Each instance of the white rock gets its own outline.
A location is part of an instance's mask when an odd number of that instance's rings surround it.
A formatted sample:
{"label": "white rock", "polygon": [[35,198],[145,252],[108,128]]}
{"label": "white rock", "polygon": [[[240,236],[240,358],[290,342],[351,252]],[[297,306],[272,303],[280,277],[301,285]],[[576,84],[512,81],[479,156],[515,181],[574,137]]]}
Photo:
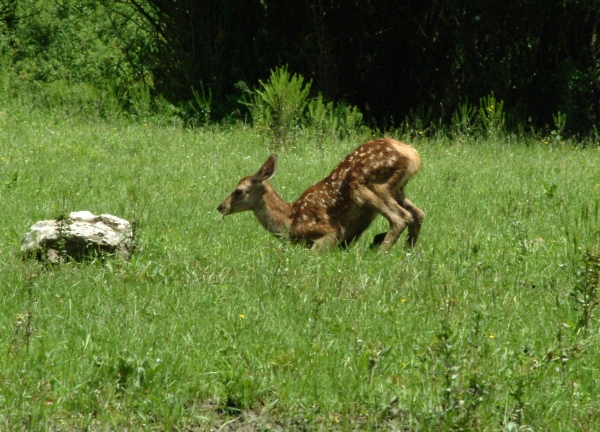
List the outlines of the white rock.
{"label": "white rock", "polygon": [[132,227],[128,221],[109,214],[104,214],[97,216],[88,211],[71,212],[66,220],[48,220],[38,222],[32,226],[23,241],[21,251],[24,256],[34,256],[40,259],[45,259],[53,263],[60,262],[65,255],[75,259],[81,259],[97,252],[114,253],[128,260],[135,247]]}

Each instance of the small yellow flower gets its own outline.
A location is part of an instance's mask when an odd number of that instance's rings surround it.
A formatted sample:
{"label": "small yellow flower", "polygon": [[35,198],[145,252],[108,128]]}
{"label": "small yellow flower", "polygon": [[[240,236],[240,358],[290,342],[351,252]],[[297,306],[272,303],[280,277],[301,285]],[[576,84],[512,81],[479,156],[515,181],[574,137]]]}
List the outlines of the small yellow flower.
{"label": "small yellow flower", "polygon": [[494,335],[490,333],[489,336],[490,339],[494,339],[496,337]]}
{"label": "small yellow flower", "polygon": [[402,303],[406,303],[407,299],[406,298],[402,298],[401,301]]}
{"label": "small yellow flower", "polygon": [[245,315],[244,314],[240,314],[239,316],[241,319],[245,319]]}

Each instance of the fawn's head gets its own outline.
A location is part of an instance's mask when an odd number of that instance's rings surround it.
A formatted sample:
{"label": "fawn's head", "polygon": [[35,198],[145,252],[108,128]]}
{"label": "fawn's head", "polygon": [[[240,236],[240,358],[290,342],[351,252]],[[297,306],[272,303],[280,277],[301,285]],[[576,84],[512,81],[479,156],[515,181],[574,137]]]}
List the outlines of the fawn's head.
{"label": "fawn's head", "polygon": [[277,154],[272,154],[257,172],[253,176],[249,176],[240,180],[233,192],[216,208],[224,217],[228,215],[241,212],[255,209],[261,203],[263,195],[265,191],[265,186],[264,182],[271,178],[275,175],[277,168]]}

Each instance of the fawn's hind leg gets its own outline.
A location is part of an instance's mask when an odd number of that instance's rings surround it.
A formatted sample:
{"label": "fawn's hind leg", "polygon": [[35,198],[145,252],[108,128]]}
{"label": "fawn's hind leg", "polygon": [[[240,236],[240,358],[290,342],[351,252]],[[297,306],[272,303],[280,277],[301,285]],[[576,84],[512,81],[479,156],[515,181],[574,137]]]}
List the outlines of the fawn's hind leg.
{"label": "fawn's hind leg", "polygon": [[412,222],[408,226],[408,235],[406,243],[408,247],[414,247],[418,239],[419,234],[425,217],[425,213],[421,209],[417,207],[406,197],[401,205],[412,215]]}
{"label": "fawn's hind leg", "polygon": [[425,217],[425,213],[408,199],[402,189],[394,191],[394,196],[399,205],[411,214],[411,219],[408,224],[408,234],[406,244],[409,247],[414,247],[416,243]]}
{"label": "fawn's hind leg", "polygon": [[[419,234],[424,220],[425,214],[422,210],[417,207],[409,200],[405,198],[404,205],[401,206],[408,211],[412,216],[412,221],[408,225],[408,235],[406,243],[406,246],[410,247],[414,247],[418,239]],[[370,246],[371,250],[382,244],[387,234],[387,232],[376,234]]]}
{"label": "fawn's hind leg", "polygon": [[[377,193],[367,187],[363,187],[356,191],[356,196],[358,200],[386,218],[390,225],[390,229],[385,235],[379,246],[380,249],[387,251],[396,243],[399,237],[406,227],[412,223],[412,217],[411,213],[401,206],[397,200],[388,193],[383,192]],[[376,240],[379,241],[380,237],[376,237]]]}

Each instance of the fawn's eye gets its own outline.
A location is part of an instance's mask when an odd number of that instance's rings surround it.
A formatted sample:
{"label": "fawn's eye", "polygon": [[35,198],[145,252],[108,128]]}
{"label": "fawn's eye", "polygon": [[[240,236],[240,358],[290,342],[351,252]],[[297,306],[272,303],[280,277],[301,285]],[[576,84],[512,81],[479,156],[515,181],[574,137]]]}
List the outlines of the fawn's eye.
{"label": "fawn's eye", "polygon": [[243,195],[243,191],[241,189],[237,189],[233,192],[233,196],[237,197],[241,197],[239,196]]}

